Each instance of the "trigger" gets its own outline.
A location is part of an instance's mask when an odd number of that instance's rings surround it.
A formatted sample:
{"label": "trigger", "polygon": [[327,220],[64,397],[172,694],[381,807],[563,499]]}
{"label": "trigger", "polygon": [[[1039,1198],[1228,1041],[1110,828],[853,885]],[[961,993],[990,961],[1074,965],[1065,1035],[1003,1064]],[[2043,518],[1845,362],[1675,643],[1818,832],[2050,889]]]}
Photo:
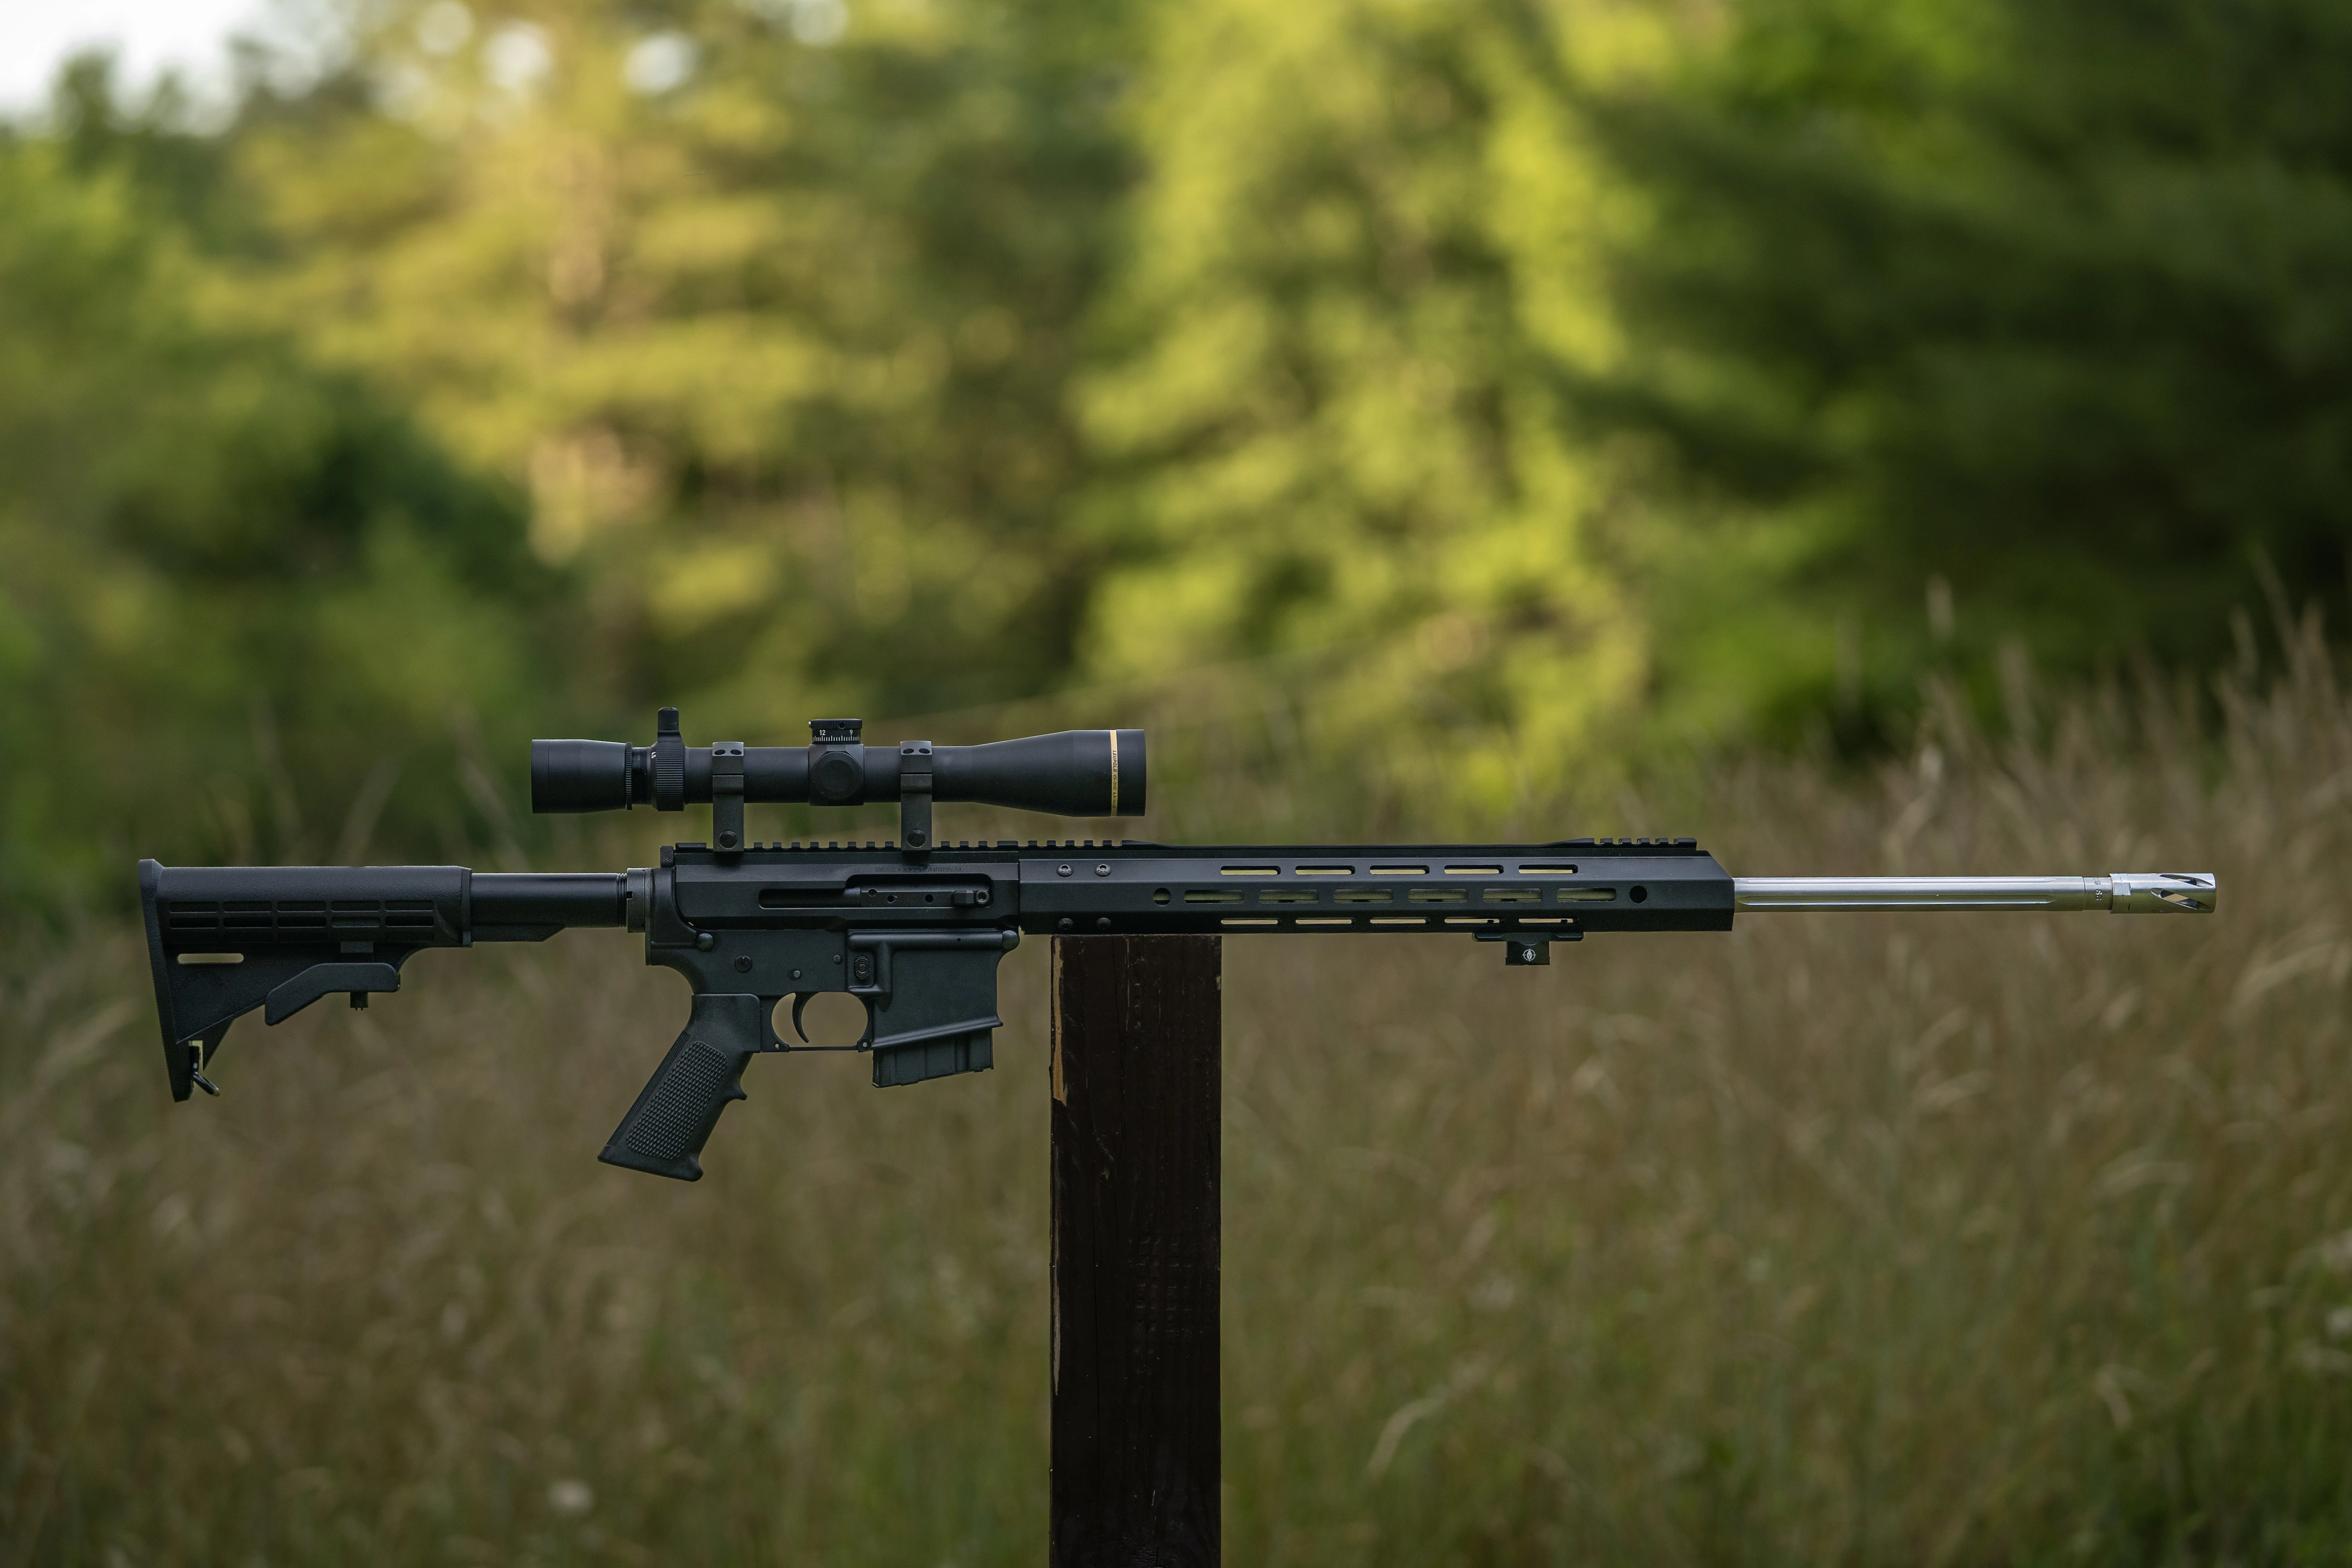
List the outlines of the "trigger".
{"label": "trigger", "polygon": [[794,994],[794,1001],[792,1012],[792,1021],[796,1033],[804,1044],[810,1043],[803,1021],[803,1012],[806,1003],[817,994],[809,992],[799,992]]}

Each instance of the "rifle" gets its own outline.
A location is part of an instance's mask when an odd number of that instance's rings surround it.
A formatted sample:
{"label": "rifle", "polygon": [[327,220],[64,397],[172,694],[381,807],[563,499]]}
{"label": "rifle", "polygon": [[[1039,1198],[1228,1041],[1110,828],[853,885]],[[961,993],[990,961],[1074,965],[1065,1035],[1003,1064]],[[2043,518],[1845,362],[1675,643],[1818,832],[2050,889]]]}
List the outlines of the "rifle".
{"label": "rifle", "polygon": [[[808,747],[685,746],[676,709],[662,709],[653,746],[583,740],[535,740],[530,757],[534,812],[712,808],[712,840],[663,847],[658,866],[612,873],[483,873],[455,866],[194,868],[142,860],[140,889],[173,1098],[220,1091],[207,1075],[232,1021],[258,1006],[272,1026],[335,992],[363,1008],[372,994],[398,991],[400,965],[421,948],[542,941],[569,927],[613,927],[643,933],[647,963],[681,972],[693,988],[689,1020],[598,1157],[615,1165],[689,1181],[700,1178],[699,1154],[754,1054],[831,1048],[869,1053],[876,1087],[897,1087],[992,1067],[998,961],[1027,934],[1463,932],[1499,945],[1507,967],[1548,965],[1552,945],[1613,931],[1729,931],[1737,912],[1811,910],[2098,910],[2115,913],[2211,913],[2218,893],[2212,875],[1734,879],[1691,838],[1579,838],[1542,844],[1174,847],[1125,840],[934,842],[933,803],[976,803],[1080,817],[1139,816],[1146,805],[1145,742],[1141,731],[1076,731],[971,746],[865,746],[859,720],[814,721]],[[895,800],[901,809],[898,838],[877,844],[748,842],[746,804],[850,805]],[[867,1025],[854,1047],[809,1046],[802,1010],[821,993],[845,993],[864,1004]],[[788,997],[797,1045],[780,1037],[773,1015]]]}

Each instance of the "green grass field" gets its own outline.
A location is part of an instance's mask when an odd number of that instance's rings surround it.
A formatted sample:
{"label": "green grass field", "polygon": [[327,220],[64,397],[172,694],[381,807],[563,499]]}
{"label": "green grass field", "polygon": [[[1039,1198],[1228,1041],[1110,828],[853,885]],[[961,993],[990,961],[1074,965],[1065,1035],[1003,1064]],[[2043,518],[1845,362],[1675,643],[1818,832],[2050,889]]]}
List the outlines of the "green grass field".
{"label": "green grass field", "polygon": [[[1224,1382],[1227,1559],[1239,1564],[2352,1562],[2352,1056],[2344,1025],[2352,943],[2352,711],[2310,652],[2264,696],[2222,682],[2223,730],[2196,735],[2161,702],[2080,701],[2013,752],[1945,726],[1938,744],[1859,778],[1796,763],[1729,764],[1685,795],[1544,826],[1556,833],[1691,832],[1748,873],[2212,869],[2224,879],[2219,918],[1752,916],[1732,935],[1594,939],[1525,973],[1465,940],[1234,940],[1226,948]],[[536,950],[422,954],[399,996],[231,1035],[217,1102],[167,1102],[139,942],[111,928],[11,957],[0,1002],[0,1563],[1034,1564],[1044,1556],[1046,1393],[1045,942],[1009,959],[995,1073],[877,1094],[845,1058],[757,1063],[692,1187],[609,1170],[593,1156],[683,1018],[684,989],[619,933],[576,933]]]}

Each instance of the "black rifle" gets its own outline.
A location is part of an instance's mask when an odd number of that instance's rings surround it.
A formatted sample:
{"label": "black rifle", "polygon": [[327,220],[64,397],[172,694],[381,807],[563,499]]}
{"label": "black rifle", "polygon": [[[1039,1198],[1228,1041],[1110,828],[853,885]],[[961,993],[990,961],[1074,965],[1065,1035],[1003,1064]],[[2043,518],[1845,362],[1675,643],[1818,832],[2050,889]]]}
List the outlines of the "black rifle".
{"label": "black rifle", "polygon": [[[2215,907],[2215,879],[2207,874],[2116,874],[2109,877],[1734,879],[1691,838],[1575,839],[1538,845],[1168,847],[1131,841],[933,842],[934,801],[981,803],[1078,816],[1137,816],[1146,805],[1142,731],[1080,731],[975,746],[864,746],[859,721],[816,721],[808,748],[686,747],[674,710],[664,709],[653,747],[578,740],[533,742],[532,808],[542,813],[711,805],[712,841],[664,847],[658,867],[606,874],[482,873],[457,867],[141,868],[141,893],[173,1097],[219,1090],[205,1075],[232,1021],[258,1005],[273,1026],[324,995],[397,991],[400,965],[418,949],[545,939],[568,927],[617,927],[644,933],[647,963],[680,971],[694,991],[689,1021],[599,1156],[607,1163],[688,1181],[700,1177],[700,1152],[752,1054],[815,1048],[782,1039],[772,1016],[788,996],[795,1035],[810,997],[841,991],[865,1003],[867,1025],[854,1048],[870,1052],[877,1088],[991,1068],[998,961],[1026,934],[1464,932],[1500,945],[1507,966],[1548,965],[1550,945],[1598,931],[1729,931],[1738,909],[2024,909],[2202,913]],[[747,802],[848,805],[898,801],[900,837],[879,844],[747,843],[742,822]]]}

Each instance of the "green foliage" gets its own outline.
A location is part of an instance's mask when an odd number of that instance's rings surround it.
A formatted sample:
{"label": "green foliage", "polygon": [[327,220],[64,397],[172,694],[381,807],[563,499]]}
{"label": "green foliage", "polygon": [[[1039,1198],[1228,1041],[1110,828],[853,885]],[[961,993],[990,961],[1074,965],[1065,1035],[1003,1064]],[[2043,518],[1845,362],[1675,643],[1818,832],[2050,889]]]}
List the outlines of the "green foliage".
{"label": "green foliage", "polygon": [[[529,482],[537,552],[582,573],[597,627],[600,699],[630,712],[686,694],[703,722],[783,737],[810,712],[848,702],[919,711],[1035,690],[1062,678],[1096,554],[1062,528],[1062,502],[1087,462],[1062,398],[1131,157],[1106,118],[1125,12],[1060,1],[827,10],[717,4],[671,8],[657,27],[636,5],[584,1],[497,17],[456,41],[433,37],[424,5],[385,7],[362,44],[379,97],[310,121],[254,127],[236,154],[281,253],[259,307],[331,359],[398,391],[456,450]],[[659,91],[629,86],[630,61],[649,47],[688,50],[691,73]],[[499,76],[520,49],[541,72]]]}
{"label": "green foliage", "polygon": [[1582,531],[1599,500],[1590,469],[1567,447],[1521,278],[1553,257],[1517,216],[1528,195],[1574,189],[1580,163],[1555,126],[1528,134],[1545,110],[1492,16],[1404,3],[1313,0],[1278,6],[1218,0],[1164,10],[1129,125],[1153,162],[1134,208],[1129,256],[1101,313],[1105,363],[1079,385],[1090,437],[1109,465],[1093,497],[1087,527],[1118,552],[1091,605],[1085,667],[1097,677],[1140,682],[1224,660],[1247,659],[1297,713],[1311,755],[1384,779],[1407,797],[1477,822],[1503,819],[1578,765],[1577,746],[1630,703],[1645,672],[1639,620],[1587,556]]}
{"label": "green foliage", "polygon": [[[2257,601],[2265,563],[2295,594],[2342,604],[2352,479],[2352,316],[2336,282],[2352,264],[2352,20],[2325,0],[2146,6],[2112,0],[1753,0],[1730,10],[1727,38],[1661,87],[1591,96],[1602,142],[1651,215],[1617,258],[1623,351],[1579,367],[1587,412],[1654,438],[1702,494],[1746,517],[1726,558],[1745,580],[1702,603],[1761,602],[1752,636],[1684,637],[1695,616],[1670,615],[1661,638],[1686,684],[1727,679],[1768,700],[1817,702],[1831,679],[1833,617],[1849,616],[1847,683],[1902,701],[1923,663],[1981,668],[1988,649],[2015,636],[2048,662],[2075,668],[2128,650],[2195,663],[2225,647],[2230,608]],[[1790,602],[1808,605],[1822,629],[1772,656],[1764,689],[1739,674]],[[1919,615],[1923,589],[1958,610]]]}
{"label": "green foliage", "polygon": [[438,820],[452,845],[475,836],[441,789],[394,793],[393,771],[422,752],[446,775],[456,731],[513,742],[527,715],[546,711],[546,649],[534,639],[534,601],[544,582],[522,551],[522,512],[507,493],[461,471],[401,413],[346,376],[310,368],[289,343],[217,324],[210,300],[223,285],[128,159],[93,160],[81,142],[0,144],[0,742],[16,762],[0,779],[0,887],[46,901],[120,899],[134,856],[256,857],[364,853],[378,826],[412,843]]}

